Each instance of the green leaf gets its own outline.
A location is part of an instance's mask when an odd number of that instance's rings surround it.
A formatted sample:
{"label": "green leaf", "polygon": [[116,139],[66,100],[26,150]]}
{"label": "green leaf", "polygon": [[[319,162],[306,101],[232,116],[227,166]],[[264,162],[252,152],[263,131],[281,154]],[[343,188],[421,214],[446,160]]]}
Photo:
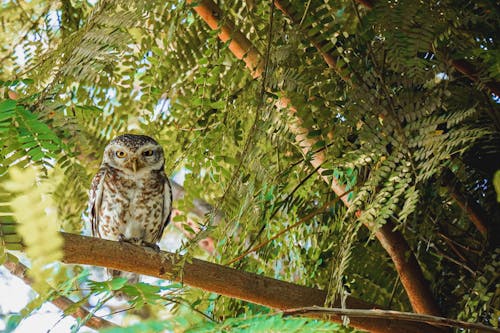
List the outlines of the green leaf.
{"label": "green leaf", "polygon": [[109,292],[115,291],[121,289],[128,281],[128,279],[123,277],[118,277],[111,280],[106,281],[102,282],[90,281],[88,282],[89,288],[93,291],[98,293]]}
{"label": "green leaf", "polygon": [[321,149],[325,147],[326,143],[324,140],[319,140],[321,141],[318,141],[312,145],[311,150],[311,151],[315,151]]}
{"label": "green leaf", "polygon": [[210,107],[216,109],[223,109],[226,105],[226,101],[222,100],[218,100],[220,101],[212,102],[210,103]]}
{"label": "green leaf", "polygon": [[17,314],[12,314],[8,316],[7,317],[5,328],[3,332],[8,333],[14,332],[15,330],[18,326],[23,318],[21,315]]}
{"label": "green leaf", "polygon": [[[0,117],[1,115],[1,113],[8,111],[14,110],[17,104],[18,103],[14,100],[9,99],[1,102],[0,103]],[[1,121],[1,118],[0,119]]]}
{"label": "green leaf", "polygon": [[322,133],[322,131],[320,130],[311,130],[313,131],[309,131],[307,135],[308,138],[313,138],[321,135]]}
{"label": "green leaf", "polygon": [[497,202],[500,202],[500,170],[494,174],[494,177],[493,182],[497,195]]}
{"label": "green leaf", "polygon": [[323,170],[321,173],[321,175],[325,176],[329,176],[333,174],[334,172],[334,170],[330,169],[325,169],[327,170]]}

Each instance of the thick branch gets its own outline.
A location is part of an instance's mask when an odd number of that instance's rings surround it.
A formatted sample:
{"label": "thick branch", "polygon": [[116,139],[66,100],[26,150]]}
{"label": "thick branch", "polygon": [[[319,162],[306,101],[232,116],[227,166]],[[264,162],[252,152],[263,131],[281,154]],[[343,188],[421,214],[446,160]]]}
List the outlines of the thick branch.
{"label": "thick branch", "polygon": [[[407,294],[413,309],[417,313],[434,315],[438,316],[441,312],[436,302],[417,260],[414,255],[408,243],[401,233],[395,230],[396,225],[388,219],[385,224],[379,228],[375,234],[380,243],[390,256],[398,273],[402,284]],[[367,225],[368,228],[373,229],[372,227]]]}
{"label": "thick branch", "polygon": [[[462,59],[456,59],[451,61],[451,65],[459,72],[463,74],[467,77],[474,82],[479,82],[479,77],[477,69],[473,65],[467,61]],[[485,82],[484,86],[497,96],[500,96],[500,83],[496,81],[492,80],[491,81]]]}
{"label": "thick branch", "polygon": [[464,212],[482,235],[486,240],[488,237],[490,227],[488,222],[487,215],[483,210],[481,206],[472,198],[462,193],[460,189],[462,186],[461,182],[458,180],[451,170],[446,168],[443,172],[442,177],[443,185],[445,185],[448,191],[457,204]]}
{"label": "thick branch", "polygon": [[[389,221],[374,233],[393,261],[414,310],[418,313],[424,313],[439,316],[440,312],[416,259],[413,254],[408,244],[401,233],[394,230],[395,225]],[[260,54],[246,37],[239,32],[234,31],[234,23],[225,19],[225,33],[229,36],[233,36],[232,43],[236,44],[233,48],[252,50],[252,58],[246,58],[247,67],[251,69],[260,68],[253,72],[255,78],[257,73],[262,73],[262,63]],[[219,26],[222,12],[212,0],[202,0],[193,8],[213,29]],[[297,119],[295,123],[289,123],[288,125],[292,133],[296,134],[296,139],[305,155],[308,154],[315,143],[314,139],[307,138],[308,129],[302,127],[301,119]],[[321,166],[325,160],[324,151],[316,153],[312,158],[311,163],[317,169],[319,174],[338,196],[345,194],[345,188],[334,178],[329,178],[321,174],[324,170]],[[280,98],[276,107],[286,109],[294,115],[297,111],[291,104],[289,98]],[[348,206],[347,197],[342,197],[343,202]],[[194,0],[188,0],[189,4]],[[372,230],[372,226],[366,226]]]}
{"label": "thick branch", "polygon": [[[70,264],[85,264],[105,267],[137,273],[184,283],[193,287],[281,310],[312,306],[321,306],[325,302],[326,292],[321,290],[297,285],[211,263],[196,259],[185,261],[183,257],[167,252],[157,252],[148,248],[144,248],[127,243],[123,243],[64,233],[60,233],[64,239],[64,257],[63,262]],[[410,332],[442,332],[441,330],[430,325],[418,323],[409,325],[408,323],[393,320],[364,318],[352,318],[350,322],[353,327],[374,332],[392,333],[397,332],[405,333]],[[374,306],[352,297],[348,297],[346,306],[350,308],[365,309],[375,308]],[[342,317],[335,315],[328,319],[338,322],[342,322]]]}
{"label": "thick branch", "polygon": [[[97,316],[91,315],[89,311],[82,307],[78,307],[71,315],[76,318],[83,319],[87,318],[90,314],[90,318],[86,321],[85,326],[98,330],[99,329],[107,327],[114,327],[119,326],[111,322]],[[26,274],[28,268],[24,265],[20,263],[16,263],[11,261],[6,261],[3,265],[14,275],[23,280],[26,284],[31,285],[32,281]],[[71,307],[75,304],[72,300],[64,296],[60,296],[51,300],[54,305],[63,311]]]}
{"label": "thick branch", "polygon": [[263,64],[261,60],[262,59],[257,49],[253,45],[242,33],[235,29],[235,24],[231,21],[223,18],[223,13],[217,5],[211,0],[203,0],[199,1],[187,0],[188,4],[196,3],[194,9],[213,30],[219,30],[219,38],[224,42],[230,41],[229,48],[236,57],[243,60],[255,79],[263,74]]}

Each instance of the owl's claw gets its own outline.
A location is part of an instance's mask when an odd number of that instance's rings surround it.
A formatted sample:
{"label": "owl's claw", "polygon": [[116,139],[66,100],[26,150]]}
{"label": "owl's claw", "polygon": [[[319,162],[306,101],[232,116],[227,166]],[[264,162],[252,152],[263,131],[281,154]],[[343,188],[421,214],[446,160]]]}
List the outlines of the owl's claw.
{"label": "owl's claw", "polygon": [[158,245],[154,243],[148,242],[138,238],[127,238],[122,234],[121,233],[118,237],[118,241],[122,243],[123,242],[150,248],[154,250],[156,252],[160,252],[160,249]]}
{"label": "owl's claw", "polygon": [[156,252],[160,252],[160,249],[158,245],[154,243],[148,242],[143,240],[142,242],[141,240],[141,245],[145,247],[151,248],[152,249]]}
{"label": "owl's claw", "polygon": [[144,242],[140,239],[135,237],[133,238],[127,238],[122,234],[121,233],[118,237],[118,241],[122,243],[127,243],[137,245],[142,245],[142,242]]}

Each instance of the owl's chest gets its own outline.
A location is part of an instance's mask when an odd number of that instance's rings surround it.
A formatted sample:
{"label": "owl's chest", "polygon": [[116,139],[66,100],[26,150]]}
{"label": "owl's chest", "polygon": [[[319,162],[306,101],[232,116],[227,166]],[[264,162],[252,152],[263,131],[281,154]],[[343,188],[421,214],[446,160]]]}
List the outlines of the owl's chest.
{"label": "owl's chest", "polygon": [[107,185],[103,193],[103,203],[107,201],[106,210],[115,223],[132,223],[141,224],[153,222],[161,218],[161,213],[163,197],[163,186],[160,179],[156,179],[153,177],[148,177],[134,178],[113,175],[106,180]]}

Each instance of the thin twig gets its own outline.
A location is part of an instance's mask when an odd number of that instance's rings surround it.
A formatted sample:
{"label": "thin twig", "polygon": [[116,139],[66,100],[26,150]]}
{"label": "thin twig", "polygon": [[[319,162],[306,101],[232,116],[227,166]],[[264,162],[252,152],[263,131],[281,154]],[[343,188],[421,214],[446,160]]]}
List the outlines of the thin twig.
{"label": "thin twig", "polygon": [[[99,329],[107,327],[118,327],[118,325],[95,315],[90,312],[86,309],[82,307],[79,307],[70,315],[76,318],[83,319],[89,317],[88,321],[85,324],[85,326],[95,329]],[[11,261],[8,261],[3,264],[12,274],[21,279],[27,284],[30,285],[32,284],[32,280],[26,275],[28,268],[21,263],[15,263]],[[63,311],[64,311],[70,307],[74,306],[75,302],[64,296],[60,296],[50,300],[54,305]]]}
{"label": "thin twig", "polygon": [[363,318],[383,318],[393,320],[408,321],[431,324],[441,326],[462,328],[463,329],[474,329],[480,332],[491,332],[500,333],[500,329],[488,326],[478,323],[472,323],[443,317],[413,313],[388,310],[373,309],[373,310],[346,309],[338,308],[326,308],[313,306],[287,310],[282,312],[286,315],[295,315],[316,313],[331,314],[338,316],[345,316]]}
{"label": "thin twig", "polygon": [[[308,175],[298,183],[295,187],[287,196],[282,202],[287,202],[298,189],[309,179],[315,174],[316,174],[318,170],[321,166],[319,166],[316,168]],[[264,224],[257,233],[253,240],[251,242],[247,247],[247,248],[244,253],[249,253],[250,250],[261,236],[267,225],[268,224]],[[271,215],[268,220],[271,221],[274,217],[279,211],[281,207],[281,206],[278,205],[271,214]]]}
{"label": "thin twig", "polygon": [[310,213],[295,223],[282,230],[272,237],[249,250],[237,257],[226,263],[225,265],[229,265],[240,260],[249,254],[258,250],[290,230],[300,225],[309,220],[315,216],[324,212],[334,204],[338,202],[342,197],[353,191],[351,189],[343,194],[326,203],[318,209]]}

